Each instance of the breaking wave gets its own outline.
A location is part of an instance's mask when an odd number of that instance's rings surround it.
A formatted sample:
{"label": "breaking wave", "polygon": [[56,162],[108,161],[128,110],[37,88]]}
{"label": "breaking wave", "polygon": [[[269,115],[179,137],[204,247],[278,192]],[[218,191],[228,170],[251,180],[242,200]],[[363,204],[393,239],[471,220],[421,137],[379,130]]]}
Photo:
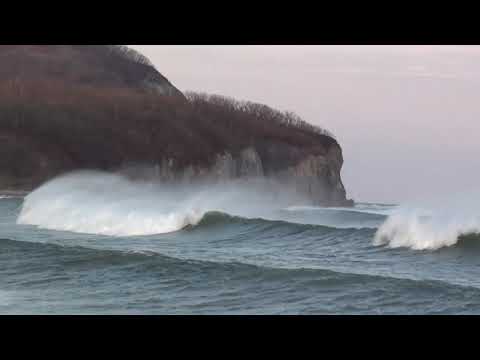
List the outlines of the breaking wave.
{"label": "breaking wave", "polygon": [[480,233],[480,224],[478,219],[467,219],[459,221],[453,220],[443,222],[440,220],[430,218],[426,219],[421,216],[413,214],[398,214],[388,218],[384,224],[382,224],[376,233],[374,240],[374,245],[387,245],[392,248],[403,247],[407,247],[416,250],[435,250],[444,247],[455,245],[459,240],[463,236]]}
{"label": "breaking wave", "polygon": [[133,182],[122,176],[94,171],[82,171],[59,177],[43,185],[25,197],[22,208],[17,220],[18,224],[34,225],[46,229],[115,236],[149,235],[173,232],[198,223],[206,213],[213,211],[224,212],[233,215],[249,217],[260,217],[293,201],[298,201],[295,195],[282,191],[272,190],[271,185],[256,179],[247,184],[240,182],[205,186],[195,185],[162,185],[145,182]]}
{"label": "breaking wave", "polygon": [[434,203],[423,206],[404,208],[389,216],[385,222],[380,226],[376,233],[373,241],[375,245],[386,245],[392,248],[405,247],[415,250],[434,250],[455,245],[465,238],[475,238],[475,234],[480,234],[480,213],[476,200],[479,197],[472,194],[456,195],[452,194],[449,199],[437,199]]}
{"label": "breaking wave", "polygon": [[215,223],[244,222],[250,220],[274,222],[284,222],[295,224],[321,226],[333,229],[374,229],[373,244],[396,248],[403,247],[415,250],[434,250],[455,245],[465,237],[472,238],[471,234],[480,234],[480,218],[475,206],[457,197],[454,203],[444,202],[440,205],[422,208],[415,206],[408,208],[384,204],[361,203],[352,208],[329,208],[295,205],[305,203],[297,194],[291,194],[282,189],[276,189],[270,184],[258,179],[252,182],[236,181],[227,184],[191,185],[171,185],[132,181],[119,175],[93,171],[82,171],[73,173],[53,179],[26,196],[17,219],[17,224],[34,225],[44,229],[113,236],[138,236],[168,233],[191,227]]}

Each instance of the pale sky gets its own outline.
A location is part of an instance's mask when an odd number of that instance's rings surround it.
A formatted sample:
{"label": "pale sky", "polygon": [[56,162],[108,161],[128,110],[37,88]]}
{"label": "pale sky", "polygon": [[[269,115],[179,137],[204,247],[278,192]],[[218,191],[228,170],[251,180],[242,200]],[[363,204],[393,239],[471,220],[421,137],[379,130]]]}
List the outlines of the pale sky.
{"label": "pale sky", "polygon": [[191,90],[214,93],[267,104],[278,109],[293,111],[309,122],[325,127],[334,133],[343,149],[344,163],[342,178],[349,197],[357,201],[400,203],[453,192],[469,192],[480,186],[480,64],[480,46],[209,46],[191,46],[131,45],[149,58],[161,73],[182,91]]}

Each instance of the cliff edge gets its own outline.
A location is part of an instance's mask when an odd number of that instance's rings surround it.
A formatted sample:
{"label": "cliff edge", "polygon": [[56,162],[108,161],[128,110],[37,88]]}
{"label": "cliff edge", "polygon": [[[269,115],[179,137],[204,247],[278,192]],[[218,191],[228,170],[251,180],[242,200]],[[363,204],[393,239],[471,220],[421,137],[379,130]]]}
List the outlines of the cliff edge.
{"label": "cliff edge", "polygon": [[11,191],[28,191],[59,174],[78,169],[94,169],[123,172],[132,177],[156,178],[160,181],[192,181],[196,180],[221,181],[245,177],[264,177],[272,179],[307,196],[315,204],[337,206],[353,204],[347,198],[340,174],[343,163],[341,147],[331,133],[307,123],[293,113],[277,111],[265,105],[248,102],[241,102],[222,96],[180,92],[141,54],[121,46],[59,45],[1,45],[0,50],[0,141],[2,145],[0,160],[0,189]]}

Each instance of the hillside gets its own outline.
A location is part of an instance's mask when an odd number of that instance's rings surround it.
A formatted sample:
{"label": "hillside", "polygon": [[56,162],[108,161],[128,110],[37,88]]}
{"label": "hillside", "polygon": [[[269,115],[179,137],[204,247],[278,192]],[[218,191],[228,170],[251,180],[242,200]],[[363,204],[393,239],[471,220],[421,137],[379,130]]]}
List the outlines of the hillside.
{"label": "hillside", "polygon": [[190,93],[183,95],[141,55],[125,47],[74,45],[0,45],[0,140],[2,144],[2,155],[0,159],[0,189],[17,190],[30,190],[58,174],[76,169],[98,169],[114,171],[144,164],[155,171],[148,176],[155,176],[164,181],[190,180],[196,178],[209,178],[217,181],[245,176],[260,176],[273,177],[309,195],[313,202],[332,205],[348,203],[340,176],[343,160],[340,146],[332,135],[305,122],[292,113],[280,112],[261,104],[237,101],[220,96]]}
{"label": "hillside", "polygon": [[120,88],[126,87],[141,90],[148,90],[167,95],[183,95],[166,78],[157,71],[147,58],[132,49],[122,46],[74,45],[0,45],[0,81],[34,82],[41,81],[59,81],[74,86],[88,85],[97,87]]}

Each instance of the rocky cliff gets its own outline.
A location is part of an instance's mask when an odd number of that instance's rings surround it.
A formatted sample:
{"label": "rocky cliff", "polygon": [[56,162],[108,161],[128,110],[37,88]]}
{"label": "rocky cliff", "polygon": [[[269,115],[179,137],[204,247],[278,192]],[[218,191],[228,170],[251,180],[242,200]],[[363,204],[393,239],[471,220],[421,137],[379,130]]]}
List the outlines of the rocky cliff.
{"label": "rocky cliff", "polygon": [[343,160],[341,147],[333,137],[321,129],[312,126],[290,113],[283,113],[260,104],[240,102],[221,97],[186,97],[177,89],[142,56],[123,47],[61,46],[0,46],[0,139],[2,146],[0,161],[0,190],[30,190],[54,176],[76,169],[98,169],[122,172],[134,178],[153,178],[163,182],[224,181],[241,178],[265,178],[273,180],[308,197],[313,204],[334,205],[351,205],[340,177]]}
{"label": "rocky cliff", "polygon": [[211,166],[189,165],[180,169],[176,168],[174,158],[163,158],[159,163],[152,166],[131,166],[120,170],[120,172],[134,179],[157,179],[165,183],[205,182],[210,183],[225,182],[236,179],[259,178],[266,178],[284,186],[311,200],[312,204],[331,206],[350,206],[354,203],[346,198],[346,192],[340,176],[340,172],[343,162],[342,153],[339,146],[332,146],[326,156],[318,155],[310,155],[288,166],[273,169],[269,166],[268,159],[263,156],[253,147],[245,148],[235,155],[227,151],[216,155],[215,160]]}

